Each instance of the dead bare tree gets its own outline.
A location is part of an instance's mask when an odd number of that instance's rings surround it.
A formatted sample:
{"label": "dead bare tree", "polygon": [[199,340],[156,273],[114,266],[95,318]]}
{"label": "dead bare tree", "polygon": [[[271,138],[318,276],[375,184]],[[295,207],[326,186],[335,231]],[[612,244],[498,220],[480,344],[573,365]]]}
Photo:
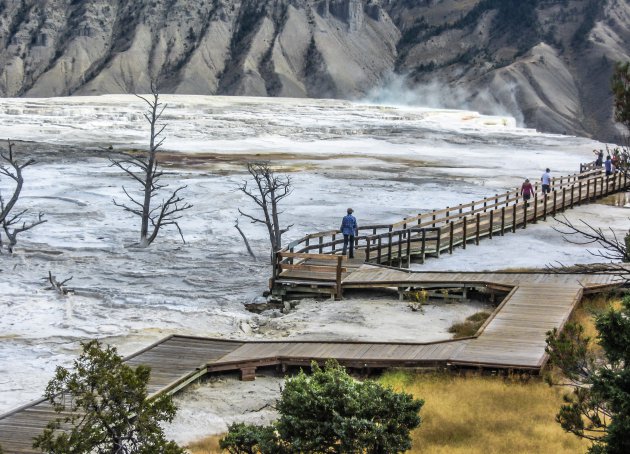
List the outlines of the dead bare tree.
{"label": "dead bare tree", "polygon": [[[15,182],[15,186],[12,194],[7,203],[0,192],[0,224],[8,240],[7,248],[9,253],[13,253],[14,246],[17,244],[17,236],[21,233],[31,229],[47,221],[43,219],[44,214],[40,212],[36,221],[25,222],[23,219],[28,210],[24,209],[16,213],[12,211],[19,199],[24,182],[23,169],[36,162],[32,159],[27,160],[23,163],[19,163],[14,155],[13,148],[14,144],[7,139],[8,153],[4,152],[0,153],[0,158],[5,164],[0,164],[0,175],[4,175]],[[2,245],[2,238],[0,235],[0,248]]]}
{"label": "dead bare tree", "polygon": [[51,271],[48,272],[48,278],[42,278],[50,283],[50,287],[47,287],[46,290],[52,290],[56,291],[62,295],[67,295],[75,292],[70,288],[64,285],[74,278],[72,277],[68,278],[62,281],[57,280],[56,276],[52,275]]}
{"label": "dead bare tree", "polygon": [[150,126],[150,133],[149,150],[145,153],[133,153],[123,152],[117,153],[121,158],[111,158],[111,163],[125,172],[131,179],[140,184],[143,197],[136,197],[130,194],[124,186],[122,188],[127,198],[127,203],[122,203],[112,200],[115,205],[141,218],[140,238],[139,247],[147,247],[155,240],[161,228],[170,225],[175,226],[184,242],[183,234],[178,222],[182,218],[181,213],[191,208],[191,204],[184,201],[180,193],[187,185],[178,187],[159,203],[155,204],[155,200],[163,189],[169,186],[160,182],[165,173],[159,169],[158,154],[164,141],[162,135],[166,127],[166,124],[158,124],[167,105],[160,103],[158,90],[153,82],[151,88],[152,96],[148,98],[136,95],[150,107],[144,117]]}
{"label": "dead bare tree", "polygon": [[564,241],[572,244],[596,246],[597,250],[589,250],[589,253],[596,257],[600,258],[605,262],[595,265],[577,265],[567,268],[560,265],[549,267],[552,271],[560,273],[565,272],[573,272],[576,268],[580,272],[586,273],[601,272],[614,274],[630,281],[630,231],[621,238],[611,227],[606,231],[591,224],[581,219],[576,223],[569,220],[565,217],[555,217],[559,225],[552,228],[562,234]]}
{"label": "dead bare tree", "polygon": [[282,242],[282,235],[288,231],[293,225],[293,224],[281,229],[279,217],[281,213],[279,207],[280,202],[292,193],[292,182],[290,176],[286,175],[276,175],[268,162],[255,162],[247,164],[247,170],[253,179],[253,183],[249,181],[245,181],[237,188],[254,201],[262,212],[262,216],[259,217],[245,213],[240,209],[238,210],[241,215],[249,219],[252,223],[265,225],[268,231],[271,248],[271,260],[273,264],[275,253],[281,248]]}

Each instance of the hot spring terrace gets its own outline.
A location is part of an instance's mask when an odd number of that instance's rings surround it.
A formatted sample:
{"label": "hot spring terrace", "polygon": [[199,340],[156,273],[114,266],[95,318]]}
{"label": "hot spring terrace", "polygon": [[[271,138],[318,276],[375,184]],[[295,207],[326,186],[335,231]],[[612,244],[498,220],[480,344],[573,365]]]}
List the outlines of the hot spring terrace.
{"label": "hot spring terrace", "polygon": [[[332,241],[326,242],[322,234],[311,235],[300,241],[298,252],[283,251],[279,253],[272,283],[275,290],[312,293],[321,292],[340,297],[344,289],[392,287],[402,289],[454,287],[473,288],[483,287],[507,293],[491,315],[472,337],[426,343],[329,341],[240,341],[183,336],[170,336],[126,358],[126,363],[132,366],[143,364],[151,367],[149,394],[174,393],[207,374],[229,371],[239,371],[243,380],[254,380],[257,368],[270,367],[308,366],[311,361],[323,362],[331,357],[348,367],[361,369],[399,367],[419,367],[466,368],[527,371],[537,375],[546,364],[545,341],[547,331],[564,326],[584,294],[610,290],[623,284],[625,280],[617,274],[604,272],[564,273],[483,272],[479,273],[435,272],[413,272],[402,268],[412,259],[451,250],[455,246],[515,230],[569,208],[626,188],[627,182],[624,175],[602,176],[599,170],[590,171],[556,180],[551,195],[537,196],[527,205],[513,192],[465,205],[425,214],[383,227],[369,226],[377,232],[357,238],[359,252],[354,261],[348,261],[337,254],[339,242],[333,235]],[[48,402],[42,399],[0,416],[0,444],[7,453],[35,453],[31,442],[56,415]]]}

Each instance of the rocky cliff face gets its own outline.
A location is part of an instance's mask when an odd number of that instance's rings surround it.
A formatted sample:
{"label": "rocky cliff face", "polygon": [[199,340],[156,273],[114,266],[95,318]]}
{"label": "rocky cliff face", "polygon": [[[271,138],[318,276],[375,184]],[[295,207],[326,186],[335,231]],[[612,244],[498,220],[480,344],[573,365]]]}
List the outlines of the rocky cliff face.
{"label": "rocky cliff face", "polygon": [[625,0],[159,0],[0,0],[0,95],[28,97],[146,92],[152,80],[159,80],[161,91],[174,93],[309,97],[359,98],[399,74],[407,78],[409,88],[421,97],[423,93],[446,106],[475,108],[487,113],[499,109],[521,117],[526,124],[545,131],[574,133],[611,139],[619,132],[612,123],[609,81],[614,61],[629,59],[630,7]]}

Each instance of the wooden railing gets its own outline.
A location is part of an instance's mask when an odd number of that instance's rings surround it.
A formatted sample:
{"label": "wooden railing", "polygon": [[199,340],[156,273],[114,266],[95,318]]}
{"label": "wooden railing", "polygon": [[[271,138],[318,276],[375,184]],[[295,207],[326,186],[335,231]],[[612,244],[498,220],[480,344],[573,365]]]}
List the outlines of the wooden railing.
{"label": "wooden railing", "polygon": [[[408,266],[413,256],[424,260],[426,255],[439,255],[447,250],[451,254],[455,246],[466,247],[469,242],[479,243],[480,238],[503,234],[547,218],[583,202],[595,199],[628,187],[627,175],[624,171],[605,177],[601,168],[593,165],[593,169],[577,174],[553,179],[550,194],[540,192],[538,183],[534,184],[535,196],[526,203],[520,194],[520,188],[476,201],[412,216],[391,224],[361,226],[355,240],[355,248],[365,253],[365,261],[389,265]],[[343,236],[339,230],[310,234],[292,243],[278,253],[275,278],[284,270],[290,269],[284,265],[301,266],[294,264],[294,260],[304,261],[325,256],[340,257],[339,253],[342,248]]]}
{"label": "wooden railing", "polygon": [[[298,272],[305,272],[309,274],[308,278],[304,279],[316,280],[319,273],[324,281],[329,281],[332,272],[335,277],[334,282],[335,286],[332,293],[337,298],[341,298],[341,286],[342,274],[347,270],[342,266],[343,256],[339,255],[314,254],[300,253],[293,253],[284,251],[280,251],[276,255],[273,280],[275,281],[283,271]],[[317,263],[317,261],[322,261],[325,263]]]}

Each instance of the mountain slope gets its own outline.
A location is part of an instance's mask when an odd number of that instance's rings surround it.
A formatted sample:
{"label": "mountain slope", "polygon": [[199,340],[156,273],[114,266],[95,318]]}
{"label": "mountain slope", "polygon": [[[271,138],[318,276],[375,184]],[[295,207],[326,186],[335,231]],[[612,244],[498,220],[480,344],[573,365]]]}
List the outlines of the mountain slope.
{"label": "mountain slope", "polygon": [[447,107],[472,107],[483,112],[508,113],[521,118],[525,124],[545,131],[573,133],[612,140],[619,132],[612,122],[609,83],[614,61],[630,59],[630,5],[624,0],[134,0],[0,0],[0,95],[29,97],[146,92],[152,80],[158,79],[162,91],[173,93],[308,97],[359,98],[399,74],[407,78],[409,89]]}

